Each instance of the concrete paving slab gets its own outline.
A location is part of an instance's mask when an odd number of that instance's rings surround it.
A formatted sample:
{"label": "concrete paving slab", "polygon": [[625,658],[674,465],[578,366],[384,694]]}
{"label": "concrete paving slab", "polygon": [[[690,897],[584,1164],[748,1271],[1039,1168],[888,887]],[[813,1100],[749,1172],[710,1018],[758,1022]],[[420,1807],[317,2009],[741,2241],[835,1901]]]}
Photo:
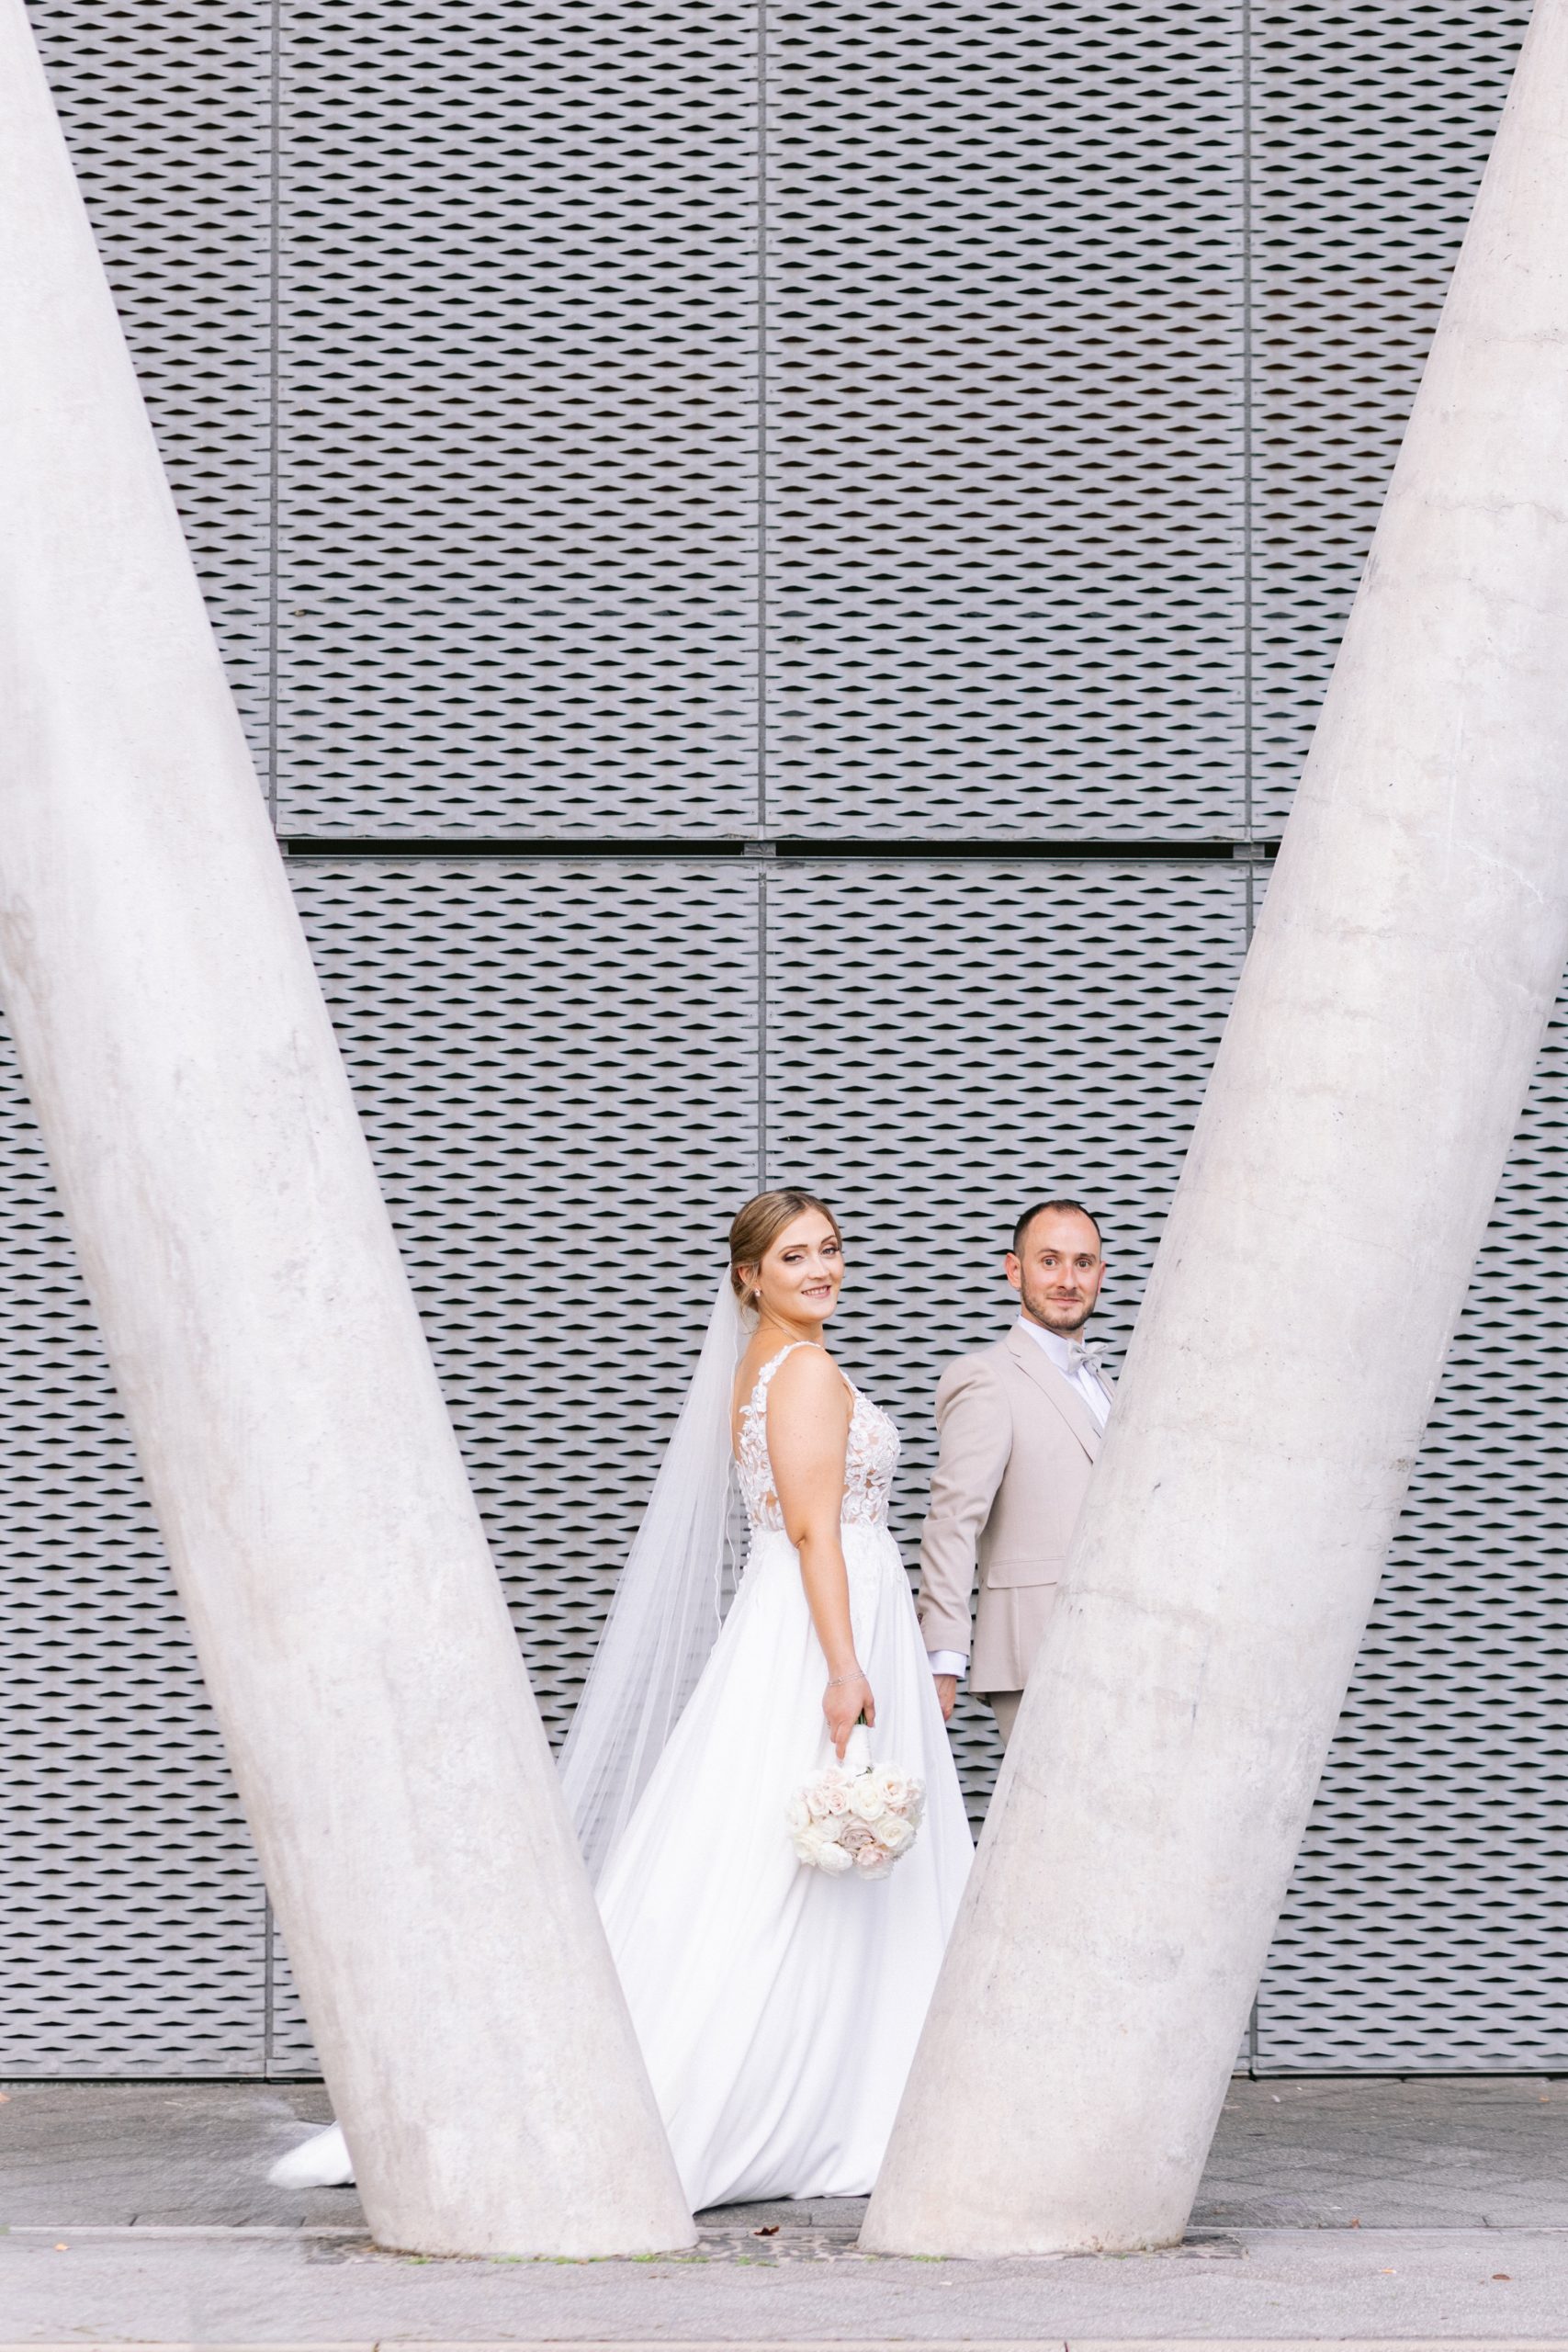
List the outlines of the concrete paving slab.
{"label": "concrete paving slab", "polygon": [[1208,2226],[1550,2227],[1568,2222],[1568,2082],[1548,2078],[1470,2076],[1241,2081],[1233,2083],[1194,2211],[1193,2222]]}
{"label": "concrete paving slab", "polygon": [[263,2222],[292,2227],[317,2221],[365,2225],[354,2191],[279,2192],[265,2177],[271,2165],[313,2124],[330,2120],[330,2104],[321,2085],[12,2084],[4,2086],[0,2115],[0,2222],[245,2224]]}
{"label": "concrete paving slab", "polygon": [[1246,2232],[1224,2258],[1164,2256],[974,2263],[882,2260],[848,2250],[824,2261],[738,2260],[728,2250],[635,2263],[446,2262],[389,2255],[358,2241],[244,2232],[220,2238],[137,2229],[55,2240],[31,2230],[0,2238],[0,2311],[6,2337],[25,2345],[66,2341],[222,2345],[476,2342],[637,2345],[1037,2345],[1088,2340],[1196,2343],[1398,2341],[1437,2346],[1477,2340],[1561,2342],[1568,2306],[1568,2233],[1501,2232]]}

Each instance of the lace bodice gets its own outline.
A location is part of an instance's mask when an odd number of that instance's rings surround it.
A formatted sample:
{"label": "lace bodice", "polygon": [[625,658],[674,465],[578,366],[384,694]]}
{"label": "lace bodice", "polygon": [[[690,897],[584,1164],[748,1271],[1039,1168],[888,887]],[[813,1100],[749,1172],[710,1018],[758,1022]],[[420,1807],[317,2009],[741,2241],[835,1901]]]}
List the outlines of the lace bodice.
{"label": "lace bodice", "polygon": [[[887,1415],[847,1381],[853,1402],[847,1442],[845,1487],[840,1523],[846,1525],[886,1524],[899,1442],[897,1429]],[[750,1396],[740,1410],[737,1469],[748,1521],[753,1530],[783,1531],[783,1517],[773,1486],[767,1441],[767,1395],[773,1377],[795,1347],[811,1343],[795,1342],[786,1347],[762,1367]]]}

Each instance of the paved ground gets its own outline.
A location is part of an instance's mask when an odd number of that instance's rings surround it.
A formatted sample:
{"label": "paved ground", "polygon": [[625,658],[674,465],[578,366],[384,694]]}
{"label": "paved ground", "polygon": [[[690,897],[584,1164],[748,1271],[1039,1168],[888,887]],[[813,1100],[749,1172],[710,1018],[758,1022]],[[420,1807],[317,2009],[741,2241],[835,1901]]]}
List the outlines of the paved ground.
{"label": "paved ground", "polygon": [[351,2190],[288,2198],[265,2186],[265,2166],[323,2109],[320,2091],[289,2087],[10,2086],[0,2117],[0,2346],[481,2344],[759,2346],[1102,2346],[1355,2344],[1547,2346],[1568,2352],[1568,2085],[1521,2078],[1235,2084],[1186,2246],[1164,2256],[1000,2263],[889,2261],[854,2250],[860,2207],[848,2201],[714,2211],[694,2254],[637,2263],[441,2262],[387,2256],[371,2247]]}

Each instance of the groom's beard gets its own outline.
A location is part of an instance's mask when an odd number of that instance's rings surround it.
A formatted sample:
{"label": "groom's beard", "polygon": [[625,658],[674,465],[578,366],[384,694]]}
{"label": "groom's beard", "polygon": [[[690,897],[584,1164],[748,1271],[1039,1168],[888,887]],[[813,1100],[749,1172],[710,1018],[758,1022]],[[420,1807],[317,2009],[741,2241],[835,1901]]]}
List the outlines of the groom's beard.
{"label": "groom's beard", "polygon": [[1093,1306],[1080,1301],[1071,1304],[1047,1299],[1024,1283],[1021,1289],[1021,1303],[1032,1318],[1045,1328],[1066,1336],[1074,1336],[1086,1325],[1093,1311]]}

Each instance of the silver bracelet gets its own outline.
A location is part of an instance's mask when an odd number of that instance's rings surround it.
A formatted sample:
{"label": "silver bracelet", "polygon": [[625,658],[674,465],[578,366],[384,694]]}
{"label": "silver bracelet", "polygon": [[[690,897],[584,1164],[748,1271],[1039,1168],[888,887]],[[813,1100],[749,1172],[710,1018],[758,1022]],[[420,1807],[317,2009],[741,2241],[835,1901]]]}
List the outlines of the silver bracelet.
{"label": "silver bracelet", "polygon": [[863,1680],[866,1679],[863,1670],[858,1669],[852,1674],[829,1679],[826,1687],[831,1689],[856,1680]]}

